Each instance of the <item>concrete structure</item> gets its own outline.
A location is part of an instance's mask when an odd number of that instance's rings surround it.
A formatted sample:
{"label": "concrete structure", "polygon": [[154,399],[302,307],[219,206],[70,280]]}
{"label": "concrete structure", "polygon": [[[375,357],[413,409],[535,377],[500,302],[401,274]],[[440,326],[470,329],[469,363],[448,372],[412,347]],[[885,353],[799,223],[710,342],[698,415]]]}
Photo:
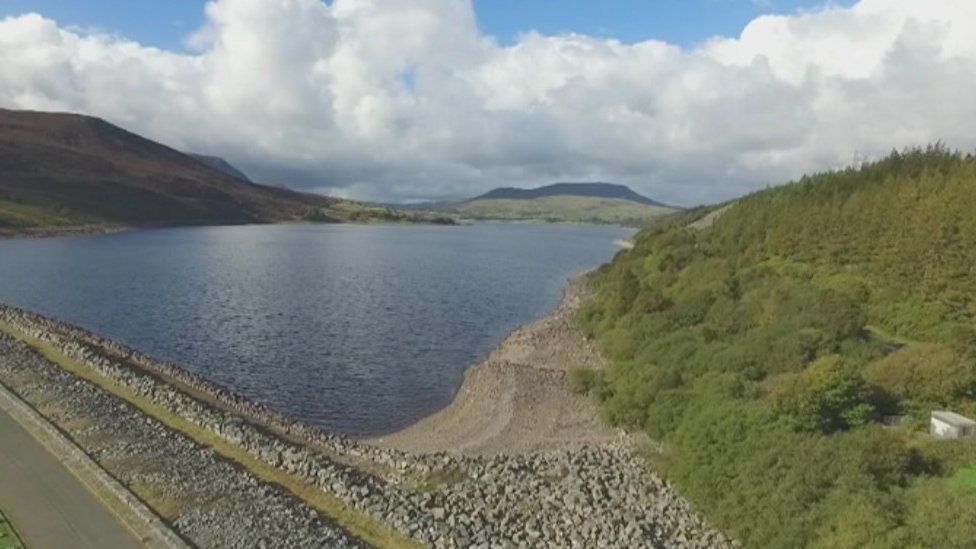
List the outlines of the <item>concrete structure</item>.
{"label": "concrete structure", "polygon": [[932,435],[942,438],[976,438],[976,421],[950,411],[932,411],[931,418],[930,431]]}

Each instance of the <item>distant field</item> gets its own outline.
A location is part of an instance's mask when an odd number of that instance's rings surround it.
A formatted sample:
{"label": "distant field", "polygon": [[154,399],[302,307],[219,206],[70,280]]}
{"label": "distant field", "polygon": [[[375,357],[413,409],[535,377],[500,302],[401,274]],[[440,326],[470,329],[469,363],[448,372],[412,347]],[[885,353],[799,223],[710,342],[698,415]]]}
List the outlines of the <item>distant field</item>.
{"label": "distant field", "polygon": [[0,549],[23,549],[24,546],[15,533],[12,527],[0,511]]}
{"label": "distant field", "polygon": [[83,220],[75,216],[69,215],[65,212],[60,213],[56,210],[38,205],[24,204],[0,199],[0,231],[4,228],[16,229],[38,227],[53,227],[76,224],[81,224]]}
{"label": "distant field", "polygon": [[671,208],[641,204],[627,200],[572,196],[553,196],[528,200],[514,199],[478,199],[458,204],[452,209],[463,216],[478,219],[605,223],[628,225],[640,225],[651,219],[673,212]]}
{"label": "distant field", "polygon": [[[82,230],[105,229],[122,226],[109,220],[91,216],[82,215],[64,208],[38,204],[25,204],[0,198],[0,237],[12,235],[51,232],[58,233]],[[394,223],[453,223],[449,217],[437,213],[405,212],[394,209],[339,199],[334,199],[330,208],[310,209],[304,220],[312,222]]]}
{"label": "distant field", "polygon": [[340,222],[367,223],[419,223],[452,224],[455,223],[450,217],[439,213],[417,212],[407,212],[387,207],[358,202],[339,199],[335,199],[333,206],[325,212],[333,219]]}

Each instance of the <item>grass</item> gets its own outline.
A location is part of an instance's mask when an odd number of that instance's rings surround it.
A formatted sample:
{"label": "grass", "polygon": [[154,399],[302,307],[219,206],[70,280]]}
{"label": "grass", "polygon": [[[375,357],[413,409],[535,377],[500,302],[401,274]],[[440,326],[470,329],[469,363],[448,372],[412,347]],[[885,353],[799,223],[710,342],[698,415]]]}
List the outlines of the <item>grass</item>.
{"label": "grass", "polygon": [[959,471],[953,478],[957,483],[962,485],[976,488],[976,461],[970,467]]}
{"label": "grass", "polygon": [[554,221],[559,222],[585,222],[640,225],[650,220],[672,212],[670,208],[642,204],[626,200],[570,196],[554,196],[528,200],[514,199],[481,199],[469,201],[455,206],[454,210],[465,216],[480,219]]}
{"label": "grass", "polygon": [[[67,356],[48,343],[23,333],[8,324],[0,322],[0,330],[27,343],[44,357],[66,371],[91,382],[142,411],[170,428],[180,432],[202,445],[209,447],[223,457],[240,465],[263,481],[279,485],[371,546],[382,548],[418,548],[423,546],[382,522],[350,506],[338,498],[306,482],[298,476],[286,473],[261,461],[215,434],[194,424]],[[157,513],[165,516],[173,512],[170,503],[155,499],[145,486],[140,486],[140,494]]]}
{"label": "grass", "polygon": [[180,496],[168,495],[161,495],[158,489],[148,483],[138,480],[133,480],[127,487],[138,497],[144,501],[152,501],[151,506],[154,512],[166,521],[173,521],[187,505],[188,499]]}
{"label": "grass", "polygon": [[66,421],[63,425],[64,430],[72,433],[76,433],[87,429],[92,426],[92,421],[90,418],[82,417],[77,418]]}
{"label": "grass", "polygon": [[[326,210],[320,210],[320,214],[334,219],[338,221],[363,224],[413,223],[424,224],[455,224],[452,218],[441,214],[428,212],[410,212],[394,209],[389,207],[348,200],[338,200]],[[316,220],[314,214],[311,220]]]}
{"label": "grass", "polygon": [[0,225],[5,225],[17,228],[24,228],[50,226],[58,226],[70,223],[64,217],[49,209],[36,205],[22,204],[6,200],[0,199]]}
{"label": "grass", "polygon": [[24,546],[11,524],[7,520],[1,511],[0,514],[0,549],[23,549]]}
{"label": "grass", "polygon": [[92,216],[81,215],[65,209],[43,204],[29,204],[10,201],[0,198],[0,237],[28,235],[62,234],[81,233],[111,228],[114,224]]}

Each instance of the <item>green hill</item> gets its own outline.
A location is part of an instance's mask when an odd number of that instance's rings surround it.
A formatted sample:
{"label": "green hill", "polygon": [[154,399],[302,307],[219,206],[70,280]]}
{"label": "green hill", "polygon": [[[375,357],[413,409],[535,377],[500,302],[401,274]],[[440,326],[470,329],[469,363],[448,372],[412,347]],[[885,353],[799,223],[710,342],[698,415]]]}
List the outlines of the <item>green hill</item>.
{"label": "green hill", "polygon": [[531,199],[494,199],[488,198],[476,199],[453,205],[451,211],[467,218],[518,221],[572,222],[607,223],[626,225],[641,225],[650,220],[676,211],[669,207],[644,204],[628,200],[620,199],[577,196],[548,196]]}
{"label": "green hill", "polygon": [[0,234],[43,233],[123,227],[257,223],[302,220],[327,222],[424,219],[385,208],[252,183],[227,170],[134,134],[96,118],[71,114],[0,110]]}
{"label": "green hill", "polygon": [[[816,175],[742,198],[704,229],[687,226],[710,212],[708,208],[686,213],[670,223],[639,232],[633,249],[621,252],[593,278],[597,298],[580,314],[585,331],[600,341],[613,365],[605,375],[579,372],[578,377],[601,402],[607,419],[664,441],[665,451],[651,458],[712,521],[751,547],[972,547],[976,538],[976,443],[933,439],[926,433],[929,412],[948,408],[973,417],[976,412],[976,160],[932,147],[898,154],[860,168]],[[885,425],[884,417],[901,416],[897,426]]]}

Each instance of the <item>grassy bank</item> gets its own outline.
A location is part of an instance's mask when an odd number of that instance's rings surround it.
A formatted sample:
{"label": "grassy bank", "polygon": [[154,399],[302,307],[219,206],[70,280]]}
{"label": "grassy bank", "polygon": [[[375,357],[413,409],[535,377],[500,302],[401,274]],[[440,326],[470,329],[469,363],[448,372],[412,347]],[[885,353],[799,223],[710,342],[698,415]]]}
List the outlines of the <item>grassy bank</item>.
{"label": "grassy bank", "polygon": [[0,510],[0,549],[24,549],[24,546],[13,527]]}
{"label": "grassy bank", "polygon": [[[976,536],[975,443],[934,439],[925,432],[930,411],[945,408],[976,416],[976,239],[976,160],[935,147],[898,154],[859,168],[821,174],[745,197],[703,231],[686,228],[702,212],[639,233],[633,250],[622,252],[593,279],[597,297],[580,315],[585,330],[600,341],[613,365],[606,375],[589,375],[585,385],[603,402],[603,413],[611,423],[645,431],[666,443],[667,451],[654,457],[660,467],[713,522],[752,547],[972,547]],[[888,427],[883,418],[900,417],[900,424]]]}
{"label": "grassy bank", "polygon": [[[66,371],[91,382],[142,411],[170,428],[183,434],[202,445],[211,448],[223,457],[240,465],[262,480],[281,486],[341,526],[349,532],[372,546],[382,548],[416,548],[421,546],[384,523],[348,505],[341,500],[307,483],[297,476],[284,472],[257,459],[239,447],[158,405],[62,353],[52,345],[28,335],[7,324],[0,322],[0,330],[25,342],[46,358]],[[140,486],[129,486],[158,513],[164,516],[172,513],[171,501],[147,491]]]}

